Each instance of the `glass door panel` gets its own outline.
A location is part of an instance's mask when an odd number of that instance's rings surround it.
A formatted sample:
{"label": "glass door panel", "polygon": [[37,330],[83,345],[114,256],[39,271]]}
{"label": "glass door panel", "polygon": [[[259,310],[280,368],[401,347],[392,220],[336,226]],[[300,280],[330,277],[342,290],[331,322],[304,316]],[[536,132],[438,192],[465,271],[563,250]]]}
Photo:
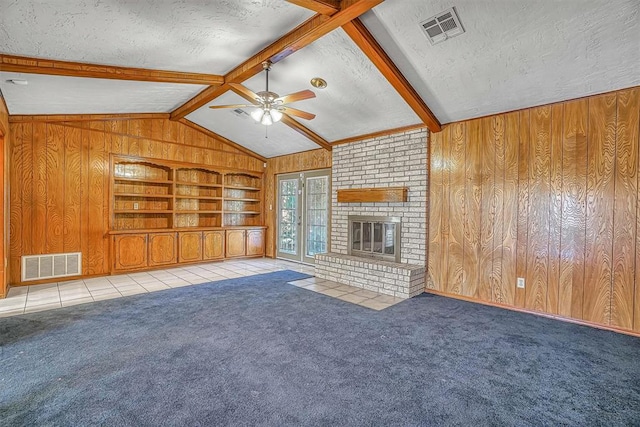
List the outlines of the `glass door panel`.
{"label": "glass door panel", "polygon": [[299,178],[278,179],[278,225],[277,256],[297,260],[299,259],[299,228],[300,224],[299,199]]}
{"label": "glass door panel", "polygon": [[277,257],[308,263],[313,263],[315,254],[328,252],[329,248],[329,232],[330,222],[329,218],[330,198],[330,170],[326,169],[293,174],[279,175],[277,183],[278,194],[277,199],[278,204],[277,233]]}
{"label": "glass door panel", "polygon": [[305,197],[306,201],[305,206],[305,249],[304,262],[313,263],[315,254],[328,252],[328,243],[329,191],[329,178],[327,174],[323,176],[307,176],[305,184]]}

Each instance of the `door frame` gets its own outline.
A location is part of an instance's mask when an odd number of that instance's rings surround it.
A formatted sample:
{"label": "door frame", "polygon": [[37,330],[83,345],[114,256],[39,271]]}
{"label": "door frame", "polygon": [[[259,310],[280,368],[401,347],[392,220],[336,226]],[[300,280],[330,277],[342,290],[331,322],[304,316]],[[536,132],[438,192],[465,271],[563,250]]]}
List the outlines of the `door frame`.
{"label": "door frame", "polygon": [[[318,169],[289,173],[277,174],[275,177],[275,205],[276,209],[275,222],[275,236],[274,240],[275,246],[274,257],[277,259],[283,259],[306,264],[312,264],[313,260],[306,256],[306,237],[304,231],[306,227],[306,179],[321,176],[327,176],[328,189],[327,200],[327,251],[329,251],[331,243],[332,197],[332,181],[331,168]],[[298,188],[300,196],[298,200],[300,211],[300,223],[298,226],[298,240],[299,256],[290,256],[279,254],[280,218],[280,198],[279,196],[281,179],[293,179],[298,178]]]}

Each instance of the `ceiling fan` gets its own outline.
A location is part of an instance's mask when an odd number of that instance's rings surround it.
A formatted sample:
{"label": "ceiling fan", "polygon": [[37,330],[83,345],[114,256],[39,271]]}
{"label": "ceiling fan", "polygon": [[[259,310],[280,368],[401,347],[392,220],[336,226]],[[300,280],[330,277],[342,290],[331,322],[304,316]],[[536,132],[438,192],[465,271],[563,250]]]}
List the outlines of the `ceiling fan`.
{"label": "ceiling fan", "polygon": [[316,97],[315,93],[310,90],[304,90],[287,95],[281,96],[273,92],[269,91],[269,73],[272,64],[269,60],[261,63],[266,74],[266,90],[256,93],[237,83],[230,83],[228,84],[238,92],[247,95],[252,98],[253,104],[238,104],[230,105],[210,106],[211,109],[234,108],[257,107],[251,114],[251,118],[264,125],[269,126],[281,120],[283,115],[294,116],[308,120],[315,118],[314,114],[290,107],[285,105],[290,103]]}

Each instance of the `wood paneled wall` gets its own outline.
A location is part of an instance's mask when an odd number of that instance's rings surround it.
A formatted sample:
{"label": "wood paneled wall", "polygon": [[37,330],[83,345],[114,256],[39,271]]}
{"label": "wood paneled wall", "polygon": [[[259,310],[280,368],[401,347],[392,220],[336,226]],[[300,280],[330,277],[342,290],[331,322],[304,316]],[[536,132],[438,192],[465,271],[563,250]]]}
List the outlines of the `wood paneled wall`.
{"label": "wood paneled wall", "polygon": [[[431,136],[429,271],[427,287],[444,293],[576,319],[627,330],[640,331],[640,267],[640,249],[639,177],[640,87],[448,125],[440,132]],[[516,277],[525,278],[525,289],[516,288]]]}
{"label": "wood paneled wall", "polygon": [[11,285],[20,283],[20,256],[32,254],[81,251],[83,256],[83,275],[99,275],[109,273],[109,241],[107,233],[109,225],[109,154],[121,154],[204,164],[251,171],[263,171],[263,162],[238,151],[238,150],[180,123],[163,119],[146,119],[68,122],[43,122],[36,117],[24,117],[10,123],[10,253],[9,268]]}
{"label": "wood paneled wall", "polygon": [[8,167],[7,156],[9,145],[9,131],[8,110],[4,101],[0,93],[0,188],[0,255],[0,298],[5,298],[8,290],[8,283],[5,265],[5,261],[8,251],[8,228],[6,220],[8,217],[8,199],[7,195],[8,181]]}
{"label": "wood paneled wall", "polygon": [[319,149],[300,153],[267,159],[267,167],[265,177],[265,204],[267,232],[266,235],[266,256],[275,257],[276,252],[275,243],[275,235],[277,215],[277,203],[276,199],[277,195],[275,185],[277,174],[288,173],[327,168],[331,168],[332,161],[331,152],[324,149]]}

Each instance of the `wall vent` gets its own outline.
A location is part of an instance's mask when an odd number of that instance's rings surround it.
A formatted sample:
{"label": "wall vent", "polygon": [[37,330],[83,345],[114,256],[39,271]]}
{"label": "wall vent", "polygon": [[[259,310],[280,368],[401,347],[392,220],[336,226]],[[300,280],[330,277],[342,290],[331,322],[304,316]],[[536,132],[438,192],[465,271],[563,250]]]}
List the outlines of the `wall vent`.
{"label": "wall vent", "polygon": [[464,33],[464,29],[461,24],[458,16],[454,8],[452,7],[420,23],[422,29],[433,46],[448,39]]}
{"label": "wall vent", "polygon": [[60,277],[80,275],[82,270],[82,255],[79,251],[75,253],[71,253],[51,254],[22,256],[22,282],[27,281]]}

